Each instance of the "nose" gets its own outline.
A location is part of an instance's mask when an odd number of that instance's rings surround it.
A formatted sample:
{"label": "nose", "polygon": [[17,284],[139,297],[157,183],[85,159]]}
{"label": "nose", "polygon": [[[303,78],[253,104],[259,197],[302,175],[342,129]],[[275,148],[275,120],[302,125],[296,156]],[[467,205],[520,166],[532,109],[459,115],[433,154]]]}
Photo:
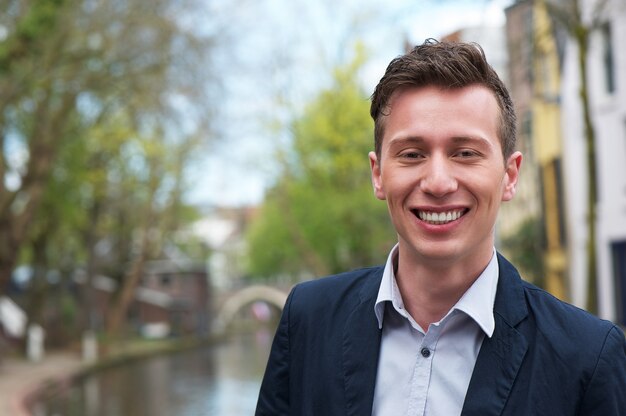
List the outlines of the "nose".
{"label": "nose", "polygon": [[447,161],[445,157],[433,157],[425,164],[424,169],[423,176],[420,182],[420,187],[423,192],[439,198],[457,190],[458,183],[454,175],[453,168]]}

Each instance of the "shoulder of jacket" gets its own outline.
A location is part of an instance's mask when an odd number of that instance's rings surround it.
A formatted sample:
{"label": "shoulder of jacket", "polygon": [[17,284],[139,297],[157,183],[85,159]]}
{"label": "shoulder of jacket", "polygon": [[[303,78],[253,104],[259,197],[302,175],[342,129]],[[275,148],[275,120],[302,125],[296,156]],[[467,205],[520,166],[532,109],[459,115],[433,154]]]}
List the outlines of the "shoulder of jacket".
{"label": "shoulder of jacket", "polygon": [[560,299],[545,290],[523,281],[524,290],[530,311],[535,317],[537,325],[543,328],[580,337],[580,341],[587,339],[591,337],[598,340],[603,340],[616,326],[613,322],[600,318],[581,308]]}
{"label": "shoulder of jacket", "polygon": [[318,304],[322,306],[337,302],[348,302],[352,298],[358,298],[357,293],[364,291],[375,294],[379,285],[383,270],[382,266],[371,267],[358,269],[307,281],[295,285],[290,294],[291,303],[305,304],[309,305]]}
{"label": "shoulder of jacket", "polygon": [[374,277],[380,274],[382,277],[383,266],[373,266],[371,267],[361,268],[336,274],[322,277],[302,282],[295,286],[299,288],[308,288],[344,286],[348,286],[352,284],[356,281],[360,281],[369,277]]}

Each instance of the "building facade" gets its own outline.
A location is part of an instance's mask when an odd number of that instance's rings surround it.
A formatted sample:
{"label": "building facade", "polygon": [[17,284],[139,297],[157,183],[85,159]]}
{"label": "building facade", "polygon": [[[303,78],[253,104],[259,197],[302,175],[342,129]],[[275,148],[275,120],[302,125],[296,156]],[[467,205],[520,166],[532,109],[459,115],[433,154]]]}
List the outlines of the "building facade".
{"label": "building facade", "polygon": [[564,186],[562,165],[563,155],[563,139],[561,129],[561,98],[560,94],[561,82],[560,76],[562,51],[564,46],[564,34],[554,25],[543,0],[534,0],[532,5],[533,23],[533,56],[532,67],[533,71],[532,96],[532,137],[539,181],[541,185],[540,193],[541,207],[541,221],[543,232],[543,262],[545,275],[544,284],[545,288],[557,297],[569,300],[567,277],[566,211],[564,201]]}
{"label": "building facade", "polygon": [[[586,63],[588,70],[587,76],[592,124],[595,131],[595,157],[597,168],[596,240],[597,266],[598,315],[626,325],[626,46],[626,0],[595,1],[581,2],[584,23],[591,31]],[[579,51],[575,42],[569,38],[565,52],[562,75],[562,130],[567,140],[565,144],[564,161],[568,215],[567,220],[572,302],[584,307],[588,289],[586,244],[587,236],[587,152],[580,94],[580,70],[578,62]]]}
{"label": "building facade", "polygon": [[[546,117],[537,117],[541,101],[537,98],[541,96],[537,82],[537,57],[536,42],[537,32],[536,5],[534,1],[526,0],[517,2],[505,10],[506,20],[506,47],[508,58],[508,87],[515,105],[517,116],[517,148],[524,154],[516,196],[513,202],[502,206],[498,226],[499,240],[507,244],[502,245],[502,251],[513,259],[525,278],[542,287],[547,287],[557,296],[563,297],[552,283],[543,266],[549,260],[544,258],[547,245],[545,227],[546,208],[544,205],[541,162],[547,159],[539,152],[547,145],[542,141],[538,141],[536,136],[548,125]],[[541,136],[556,140],[560,138],[554,135],[545,134]],[[525,255],[520,256],[519,250],[527,251]],[[519,257],[528,259],[524,263]],[[521,238],[515,236],[526,236]]]}

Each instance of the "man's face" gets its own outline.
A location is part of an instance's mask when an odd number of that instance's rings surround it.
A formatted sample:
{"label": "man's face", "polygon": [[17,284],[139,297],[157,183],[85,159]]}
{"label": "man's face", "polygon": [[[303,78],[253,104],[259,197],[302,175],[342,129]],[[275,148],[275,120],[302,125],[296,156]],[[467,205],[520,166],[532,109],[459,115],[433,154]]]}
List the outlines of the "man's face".
{"label": "man's face", "polygon": [[390,112],[386,119],[380,159],[373,152],[369,155],[376,198],[387,201],[390,216],[398,234],[401,256],[408,256],[424,264],[452,265],[456,262],[486,262],[491,256],[494,242],[493,231],[500,203],[513,198],[522,156],[518,151],[504,161],[498,136],[499,108],[493,93],[483,86],[471,86],[460,89],[445,90],[435,87],[413,88],[397,91],[390,100]]}

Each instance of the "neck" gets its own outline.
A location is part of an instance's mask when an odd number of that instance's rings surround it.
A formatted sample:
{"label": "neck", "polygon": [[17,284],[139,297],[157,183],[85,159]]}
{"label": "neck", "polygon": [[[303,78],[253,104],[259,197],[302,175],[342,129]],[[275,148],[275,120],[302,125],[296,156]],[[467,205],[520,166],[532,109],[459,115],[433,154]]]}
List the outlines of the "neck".
{"label": "neck", "polygon": [[426,262],[412,258],[409,254],[404,253],[400,248],[396,271],[396,280],[406,309],[417,323],[426,331],[431,323],[439,322],[458,301],[480,275],[487,266],[493,253],[492,251],[481,256],[472,258],[465,261],[456,261]]}

